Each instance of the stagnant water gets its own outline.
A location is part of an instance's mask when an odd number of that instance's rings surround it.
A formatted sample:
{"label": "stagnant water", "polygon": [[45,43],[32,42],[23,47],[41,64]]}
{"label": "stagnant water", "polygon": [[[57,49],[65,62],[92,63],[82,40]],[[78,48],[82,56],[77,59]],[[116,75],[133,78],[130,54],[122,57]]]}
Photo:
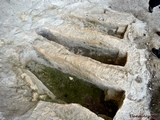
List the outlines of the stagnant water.
{"label": "stagnant water", "polygon": [[46,87],[51,91],[53,92],[53,93],[57,98],[58,99],[67,103],[78,103],[85,107],[89,109],[93,112],[97,114],[97,115],[102,114],[112,118],[114,117],[120,105],[119,105],[118,101],[112,100],[105,101],[104,98],[105,97],[104,92],[103,90],[92,84],[87,82],[72,75],[65,73],[64,73],[57,69],[51,68],[35,62],[33,61],[29,61],[26,67],[26,68],[30,70],[33,74],[37,76],[37,78],[41,80]]}

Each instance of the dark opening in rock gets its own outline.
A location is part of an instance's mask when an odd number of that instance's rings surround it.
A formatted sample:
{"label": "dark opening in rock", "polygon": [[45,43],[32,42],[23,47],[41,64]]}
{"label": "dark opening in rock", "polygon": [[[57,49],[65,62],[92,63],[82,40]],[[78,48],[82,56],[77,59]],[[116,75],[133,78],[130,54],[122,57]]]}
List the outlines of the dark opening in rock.
{"label": "dark opening in rock", "polygon": [[64,73],[57,69],[44,66],[44,65],[37,63],[33,61],[30,61],[26,66],[26,68],[30,70],[39,80],[41,80],[44,85],[56,96],[58,102],[59,100],[64,102],[60,102],[60,103],[64,103],[65,102],[68,103],[76,103],[80,104],[100,116],[106,118],[113,118],[115,115],[117,111],[122,104],[124,97],[124,92],[115,92],[114,90],[106,89],[108,90],[103,90],[92,84],[76,77],[72,75],[65,73]]}
{"label": "dark opening in rock", "polygon": [[106,64],[109,64],[123,66],[126,64],[127,60],[127,54],[123,55],[120,55],[120,51],[115,48],[114,48],[110,46],[110,48],[99,47],[95,46],[91,46],[87,45],[88,44],[84,42],[82,43],[78,43],[81,40],[78,40],[76,41],[77,43],[75,43],[71,40],[67,40],[68,38],[63,37],[65,36],[56,36],[50,31],[46,29],[40,29],[40,28],[36,30],[37,34],[38,34],[50,40],[62,45],[67,49],[75,54],[81,55],[87,57],[89,57],[97,61],[99,61]]}
{"label": "dark opening in rock", "polygon": [[87,57],[89,57],[97,61],[100,61],[102,63],[116,65],[124,66],[126,64],[127,60],[127,55],[125,56],[119,57],[118,52],[117,54],[115,53],[104,53],[104,51],[103,51],[98,48],[90,48],[90,49],[82,47],[69,47],[71,48],[67,49],[75,54],[81,55]]}
{"label": "dark opening in rock", "polygon": [[159,97],[160,89],[160,85],[156,83],[158,82],[156,81],[152,82],[154,83],[150,83],[150,88],[152,89],[151,94],[152,94],[152,98],[150,104],[150,108],[152,116],[153,114],[152,120],[158,120],[159,117],[157,116],[160,116],[160,109],[159,105],[160,101],[159,103],[160,99],[160,95]]}

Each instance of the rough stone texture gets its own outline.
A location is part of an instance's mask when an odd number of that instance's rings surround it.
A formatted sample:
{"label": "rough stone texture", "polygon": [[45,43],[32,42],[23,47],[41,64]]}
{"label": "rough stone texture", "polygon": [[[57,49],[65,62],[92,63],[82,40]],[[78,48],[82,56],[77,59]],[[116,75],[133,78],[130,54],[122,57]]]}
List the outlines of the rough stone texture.
{"label": "rough stone texture", "polygon": [[[80,77],[104,89],[111,88],[118,91],[123,90],[125,91],[125,98],[121,107],[116,114],[113,120],[126,120],[133,119],[129,116],[132,114],[137,115],[150,115],[149,105],[150,103],[150,94],[147,86],[151,77],[149,70],[147,68],[147,64],[148,55],[145,49],[140,49],[136,46],[135,41],[137,39],[148,39],[146,28],[146,24],[137,19],[131,14],[115,11],[110,8],[111,1],[99,0],[76,0],[78,1],[68,0],[61,1],[57,0],[52,1],[48,0],[39,1],[39,0],[22,1],[12,0],[2,0],[0,7],[1,8],[0,15],[1,20],[0,24],[2,28],[0,31],[0,107],[0,119],[4,120],[13,119],[22,120],[34,119],[75,120],[102,120],[98,116],[81,106],[76,104],[63,105],[54,103],[39,102],[37,99],[41,98],[40,94],[47,95],[54,99],[55,97],[33,74],[25,70],[25,66],[28,61],[33,60],[46,65],[50,65],[53,67],[60,68],[64,71]],[[123,66],[105,64],[84,56],[74,54],[66,48],[80,46],[91,49],[92,47],[96,47],[101,52],[112,57],[116,56],[119,59],[127,55],[127,63]],[[150,119],[146,117],[142,117],[142,120]],[[49,39],[50,41],[46,40],[45,38]],[[44,89],[42,91],[42,85]]]}
{"label": "rough stone texture", "polygon": [[[103,119],[99,117],[85,108],[77,104],[63,104],[49,103],[41,101],[40,101],[30,115],[27,119],[32,120],[76,120],[74,119],[79,120],[103,120]],[[23,116],[20,118],[16,118],[16,120],[26,119],[24,118],[27,116]]]}
{"label": "rough stone texture", "polygon": [[[117,67],[109,65],[102,64],[99,62],[92,60],[89,58],[76,55],[73,54],[68,51],[62,46],[52,42],[48,42],[44,40],[42,42],[40,41],[36,42],[39,43],[34,45],[37,50],[38,51],[42,54],[51,62],[58,67],[65,71],[67,71],[85,79],[90,79],[92,83],[96,84],[103,87],[113,87],[116,89],[122,90],[126,84],[121,82],[122,79],[125,81],[123,82],[127,81],[126,70],[121,67]],[[116,76],[114,75],[117,74]],[[88,67],[89,66],[91,67]]]}
{"label": "rough stone texture", "polygon": [[[27,85],[25,83],[21,78],[20,75],[22,72],[20,68],[19,69],[20,65],[17,58],[18,54],[14,51],[16,51],[16,48],[13,46],[4,46],[0,48],[1,59],[0,64],[1,64],[0,73],[0,97],[0,115],[3,120],[4,117],[4,120],[6,119],[10,119],[14,117],[25,113],[29,109],[36,104],[35,102],[31,103],[32,102],[29,102],[31,98],[30,96],[31,92]],[[10,51],[14,53],[11,55]]]}
{"label": "rough stone texture", "polygon": [[49,91],[47,87],[45,87],[41,81],[37,79],[38,78],[34,76],[36,75],[33,75],[30,71],[26,70],[26,72],[25,70],[21,76],[23,80],[24,78],[26,81],[26,82],[32,91],[34,91],[32,99],[32,101],[37,101],[38,100],[38,96],[38,94],[41,95],[40,97],[39,95],[40,98],[42,95],[46,94],[47,95],[53,100],[55,100],[55,97],[51,91]]}

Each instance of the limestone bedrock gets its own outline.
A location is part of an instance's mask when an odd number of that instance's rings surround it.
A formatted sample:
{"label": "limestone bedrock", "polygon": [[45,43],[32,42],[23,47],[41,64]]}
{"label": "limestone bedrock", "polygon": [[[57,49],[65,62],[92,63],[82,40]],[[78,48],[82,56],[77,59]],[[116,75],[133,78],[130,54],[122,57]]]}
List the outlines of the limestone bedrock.
{"label": "limestone bedrock", "polygon": [[[46,119],[57,120],[102,120],[103,118],[99,117],[94,113],[78,104],[65,104],[52,103],[38,100],[44,100],[45,96],[49,96],[54,101],[56,97],[36,76],[25,68],[26,63],[33,60],[44,65],[60,69],[65,72],[72,74],[85,80],[95,85],[104,90],[110,88],[116,91],[125,91],[125,98],[122,105],[117,112],[113,120],[127,120],[132,119],[130,115],[150,115],[149,105],[150,103],[150,94],[147,86],[151,78],[151,76],[146,64],[148,58],[145,49],[138,49],[134,42],[136,38],[148,37],[146,30],[147,25],[143,22],[135,18],[132,14],[115,11],[110,8],[109,5],[111,1],[79,0],[65,0],[61,1],[57,0],[41,0],[25,0],[21,1],[13,0],[2,0],[0,7],[1,7],[0,16],[1,23],[0,36],[0,107],[0,119],[31,120],[39,119],[42,120]],[[93,51],[99,56],[107,56],[108,60],[114,62],[111,64],[106,64],[90,57],[85,54],[83,50],[88,50]],[[81,49],[77,49],[78,53],[74,51],[76,47]],[[147,120],[147,117],[142,117],[142,120]]]}

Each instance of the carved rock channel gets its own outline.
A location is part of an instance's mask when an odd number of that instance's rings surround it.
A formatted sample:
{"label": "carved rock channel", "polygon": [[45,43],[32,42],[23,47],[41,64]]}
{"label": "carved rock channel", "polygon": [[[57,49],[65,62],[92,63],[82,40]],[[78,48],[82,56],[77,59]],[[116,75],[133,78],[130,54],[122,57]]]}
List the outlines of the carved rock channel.
{"label": "carved rock channel", "polygon": [[[131,107],[132,106],[137,106],[141,105],[145,106],[148,110],[144,111],[141,107],[138,108],[142,113],[149,114],[149,106],[147,104],[143,104],[146,99],[148,99],[149,96],[147,92],[148,90],[146,85],[150,75],[148,71],[145,66],[146,58],[144,54],[144,50],[140,50],[135,47],[131,42],[126,40],[133,40],[134,38],[134,33],[129,32],[132,27],[137,27],[135,22],[130,26],[126,30],[123,34],[125,39],[118,38],[109,34],[107,35],[97,30],[93,30],[93,28],[88,28],[88,26],[83,28],[79,27],[75,22],[74,26],[69,22],[67,22],[68,18],[65,23],[57,27],[41,28],[36,28],[36,33],[49,40],[42,38],[35,40],[34,47],[37,52],[51,63],[53,67],[60,70],[65,73],[68,73],[84,80],[94,85],[95,85],[106,93],[104,99],[109,102],[105,104],[113,104],[112,100],[119,101],[119,105],[113,107],[111,111],[115,111],[114,115],[104,114],[102,111],[102,114],[115,119],[121,119],[126,116],[129,117],[131,113],[139,114],[135,112],[137,108]],[[96,24],[102,25],[102,22],[97,22]],[[123,96],[122,92],[123,90],[125,94]],[[82,24],[84,24],[84,20],[82,20]],[[137,24],[141,21],[137,20]],[[128,38],[133,33],[133,36]],[[107,107],[103,103],[103,106]],[[114,96],[119,96],[117,98]],[[97,111],[91,110],[92,111],[96,112]],[[138,101],[136,102],[132,101]]]}
{"label": "carved rock channel", "polygon": [[[0,112],[0,119],[4,118],[17,120],[21,119],[28,120],[34,120],[38,119],[42,120],[47,119],[78,120],[127,120],[131,119],[131,115],[150,115],[149,105],[150,101],[150,94],[148,88],[148,84],[150,80],[151,76],[146,64],[147,60],[146,51],[145,49],[138,49],[133,40],[137,38],[147,37],[146,30],[146,24],[137,19],[131,14],[117,12],[112,10],[104,5],[98,5],[94,2],[85,2],[86,6],[81,2],[66,4],[64,3],[55,0],[55,6],[46,5],[40,6],[44,9],[39,9],[39,3],[37,9],[32,10],[35,6],[30,10],[27,9],[24,13],[18,14],[21,20],[21,26],[23,34],[16,27],[12,32],[14,37],[18,36],[18,40],[22,37],[22,43],[18,41],[6,45],[5,44],[5,39],[0,52],[3,56],[4,60],[0,61],[0,62],[5,63],[4,61],[7,60],[8,64],[3,64],[3,71],[1,72],[3,75],[1,84],[2,104],[0,109],[8,112]],[[7,98],[15,96],[11,100]],[[2,92],[7,90],[6,95]],[[18,20],[12,20],[17,22],[18,25]],[[28,104],[24,108],[24,104]],[[9,70],[5,68],[8,66]],[[11,82],[7,84],[8,81],[12,81]]]}

